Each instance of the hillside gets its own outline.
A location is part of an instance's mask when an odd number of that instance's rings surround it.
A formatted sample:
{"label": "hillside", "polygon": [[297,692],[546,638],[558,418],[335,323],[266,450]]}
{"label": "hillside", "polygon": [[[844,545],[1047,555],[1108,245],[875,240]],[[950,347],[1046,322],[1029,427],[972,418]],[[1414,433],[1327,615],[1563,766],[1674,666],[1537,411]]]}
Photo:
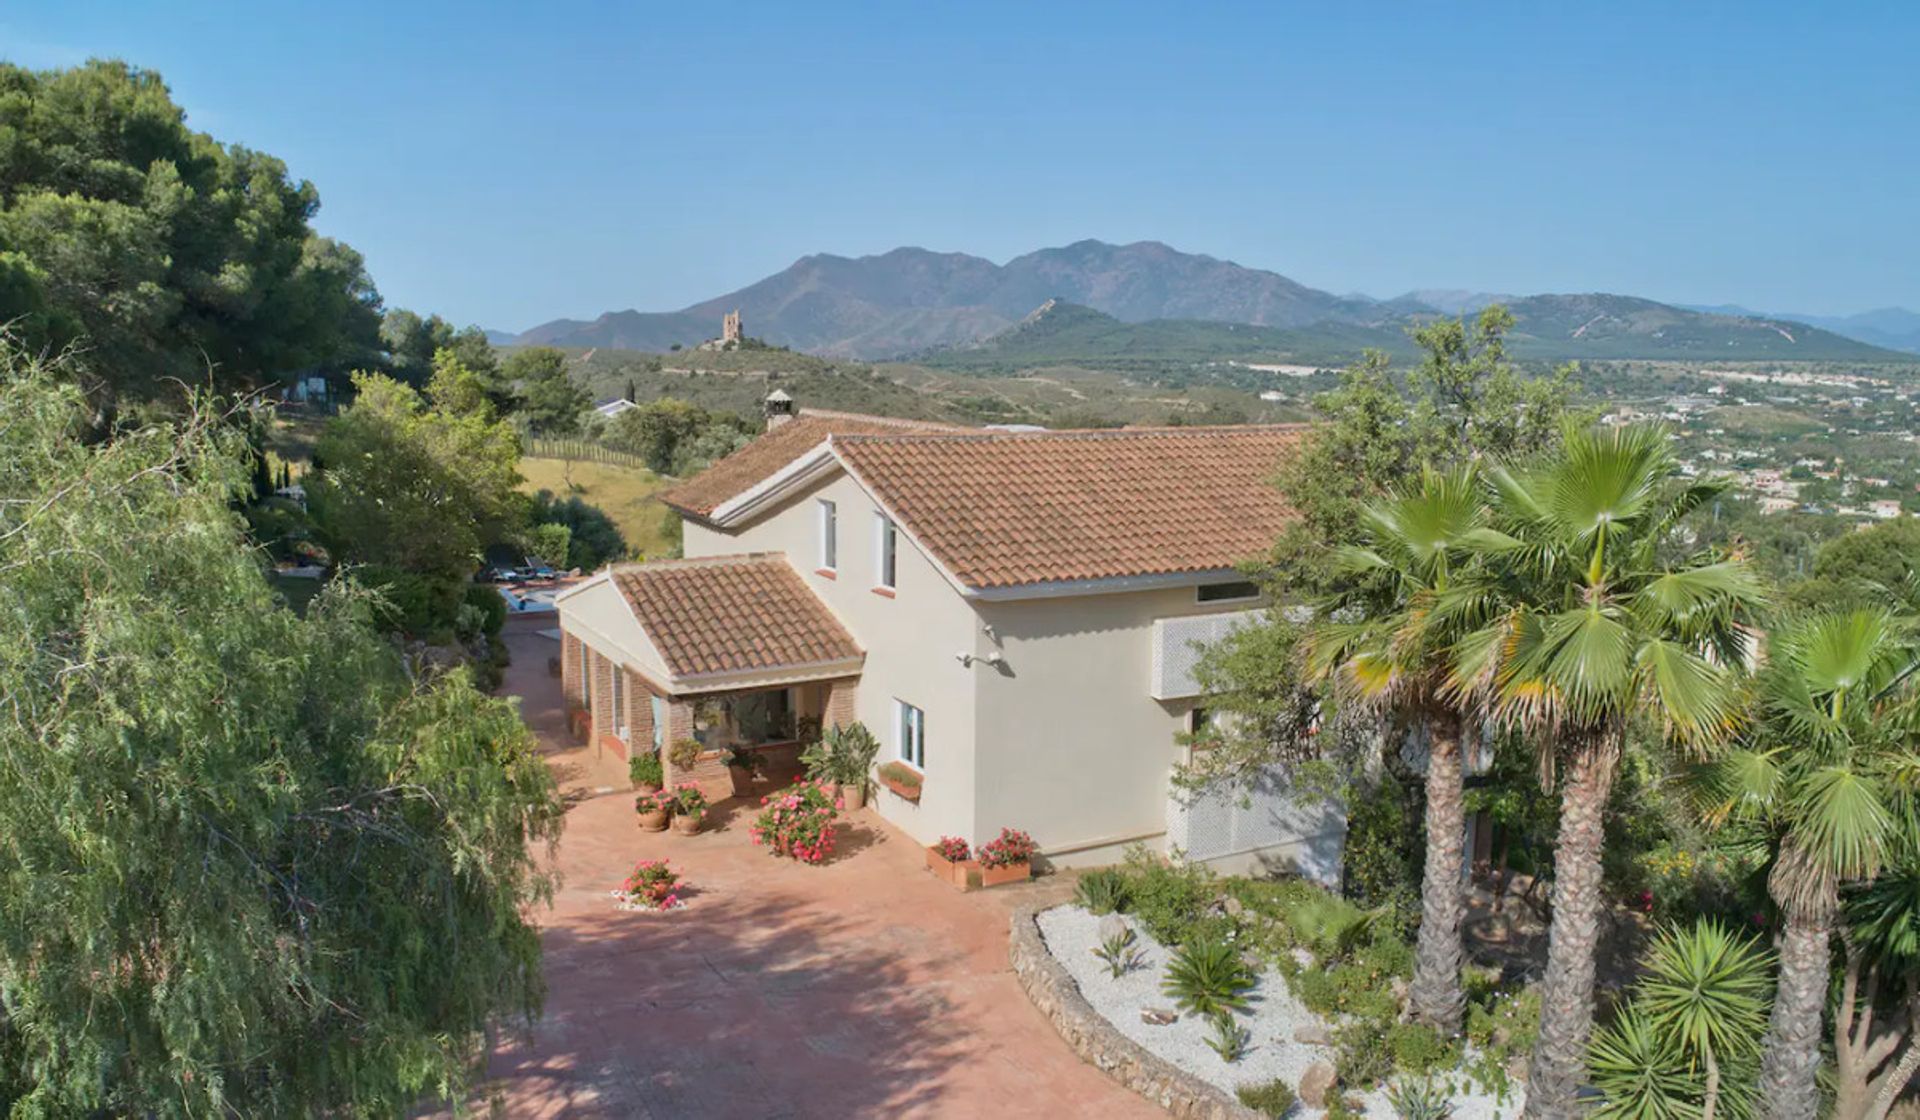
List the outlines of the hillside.
{"label": "hillside", "polygon": [[[1039,361],[1182,361],[1255,358],[1314,363],[1348,361],[1367,345],[1402,353],[1405,329],[1437,314],[1470,313],[1496,299],[1510,304],[1521,321],[1513,341],[1515,355],[1542,360],[1581,358],[1638,359],[1907,361],[1881,345],[1920,344],[1920,317],[1895,310],[1861,316],[1841,333],[1779,316],[1743,316],[1600,293],[1509,296],[1462,290],[1422,289],[1388,301],[1330,294],[1280,275],[1149,241],[1122,245],[1087,240],[1017,256],[1002,266],[972,255],[908,247],[858,259],[817,253],[745,288],[670,312],[614,311],[592,320],[556,319],[519,335],[516,343],[658,352],[691,346],[718,334],[722,315],[739,308],[751,337],[828,358],[880,359],[931,352],[948,368],[988,368]],[[1110,321],[1051,322],[1041,337],[1018,331],[1028,314],[1050,300],[1087,309]]]}
{"label": "hillside", "polygon": [[[981,343],[927,352],[915,360],[932,368],[986,372],[1010,372],[1061,365],[1089,365],[1118,370],[1141,370],[1150,366],[1228,362],[1338,366],[1350,363],[1367,347],[1403,357],[1414,351],[1406,329],[1433,316],[1431,310],[1379,326],[1330,321],[1293,329],[1183,320],[1128,323],[1082,305],[1050,300],[1022,322]],[[1546,361],[1633,358],[1669,360],[1899,360],[1905,357],[1802,325],[1696,313],[1630,297],[1595,295],[1554,295],[1523,298],[1510,303],[1517,322],[1508,344],[1515,358]]]}

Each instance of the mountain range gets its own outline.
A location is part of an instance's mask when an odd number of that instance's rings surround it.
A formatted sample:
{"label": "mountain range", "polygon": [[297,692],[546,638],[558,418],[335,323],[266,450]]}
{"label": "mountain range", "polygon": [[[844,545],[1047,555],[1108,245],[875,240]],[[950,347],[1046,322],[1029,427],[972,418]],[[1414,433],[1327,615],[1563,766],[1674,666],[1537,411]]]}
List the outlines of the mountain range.
{"label": "mountain range", "polygon": [[[1047,352],[1069,359],[1071,346],[1099,336],[1099,352],[1137,355],[1268,356],[1306,361],[1345,361],[1366,345],[1404,351],[1406,327],[1437,315],[1469,313],[1490,302],[1506,302],[1516,313],[1515,352],[1530,357],[1897,360],[1907,356],[1792,317],[1751,315],[1722,309],[1677,307],[1627,296],[1585,294],[1514,297],[1464,291],[1422,290],[1389,300],[1324,292],[1273,273],[1147,241],[1122,245],[1086,240],[1017,256],[1002,266],[976,256],[906,247],[859,259],[818,253],[745,288],[670,312],[615,311],[591,320],[556,319],[515,336],[516,344],[662,351],[715,337],[725,312],[740,310],[748,336],[822,356],[868,359],[920,356],[964,363],[998,350],[994,363],[1013,360],[1044,336]],[[1051,300],[1053,320],[1041,334],[1015,329]],[[1061,308],[1076,309],[1064,334]],[[1895,322],[1887,339],[1902,338]]]}

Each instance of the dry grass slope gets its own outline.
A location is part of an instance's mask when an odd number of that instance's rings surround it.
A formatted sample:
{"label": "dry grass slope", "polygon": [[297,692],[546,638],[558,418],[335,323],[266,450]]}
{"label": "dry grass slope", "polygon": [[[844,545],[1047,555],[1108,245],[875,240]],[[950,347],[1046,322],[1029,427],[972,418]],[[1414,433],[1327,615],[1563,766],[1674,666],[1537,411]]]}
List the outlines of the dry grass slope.
{"label": "dry grass slope", "polygon": [[667,534],[668,512],[655,496],[668,482],[653,473],[607,464],[577,461],[571,463],[558,459],[529,457],[521,459],[522,489],[529,494],[544,488],[561,497],[575,496],[602,509],[620,529],[631,548],[650,559],[666,555],[671,546]]}

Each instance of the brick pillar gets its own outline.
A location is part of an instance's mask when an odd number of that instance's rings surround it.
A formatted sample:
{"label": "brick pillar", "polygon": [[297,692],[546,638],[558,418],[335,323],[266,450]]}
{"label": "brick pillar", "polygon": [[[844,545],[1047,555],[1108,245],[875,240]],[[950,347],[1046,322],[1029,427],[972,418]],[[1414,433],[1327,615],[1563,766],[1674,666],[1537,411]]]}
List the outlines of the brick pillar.
{"label": "brick pillar", "polygon": [[858,678],[848,677],[828,681],[828,691],[823,722],[823,727],[845,726],[857,721],[855,703]]}
{"label": "brick pillar", "polygon": [[590,742],[598,743],[601,736],[612,734],[614,730],[613,713],[611,708],[613,664],[596,651],[589,649],[589,668],[592,675],[591,699],[592,703],[592,726]]}
{"label": "brick pillar", "polygon": [[581,642],[577,637],[563,630],[561,642],[562,687],[564,700],[569,708],[580,704],[582,695],[582,682],[580,678],[579,665]]}
{"label": "brick pillar", "polygon": [[662,762],[667,784],[670,789],[676,783],[696,780],[702,768],[699,764],[688,770],[682,770],[675,765],[671,758],[675,746],[680,740],[692,738],[694,726],[692,703],[680,698],[668,698],[666,729],[663,739],[664,746]]}
{"label": "brick pillar", "polygon": [[626,711],[625,724],[628,730],[625,755],[629,760],[637,755],[649,752],[652,748],[651,707],[647,684],[636,674],[623,669],[622,696]]}

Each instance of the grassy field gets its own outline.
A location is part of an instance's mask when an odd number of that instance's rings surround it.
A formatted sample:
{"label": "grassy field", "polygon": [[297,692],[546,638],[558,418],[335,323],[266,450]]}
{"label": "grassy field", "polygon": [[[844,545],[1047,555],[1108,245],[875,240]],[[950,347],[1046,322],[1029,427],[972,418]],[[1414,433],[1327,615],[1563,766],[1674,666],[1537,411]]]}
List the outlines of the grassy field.
{"label": "grassy field", "polygon": [[576,461],[570,464],[560,459],[523,458],[520,463],[524,491],[532,493],[543,488],[561,497],[575,496],[603,510],[618,526],[631,548],[650,559],[666,555],[671,546],[666,533],[670,514],[653,496],[669,483],[650,472],[606,464]]}

